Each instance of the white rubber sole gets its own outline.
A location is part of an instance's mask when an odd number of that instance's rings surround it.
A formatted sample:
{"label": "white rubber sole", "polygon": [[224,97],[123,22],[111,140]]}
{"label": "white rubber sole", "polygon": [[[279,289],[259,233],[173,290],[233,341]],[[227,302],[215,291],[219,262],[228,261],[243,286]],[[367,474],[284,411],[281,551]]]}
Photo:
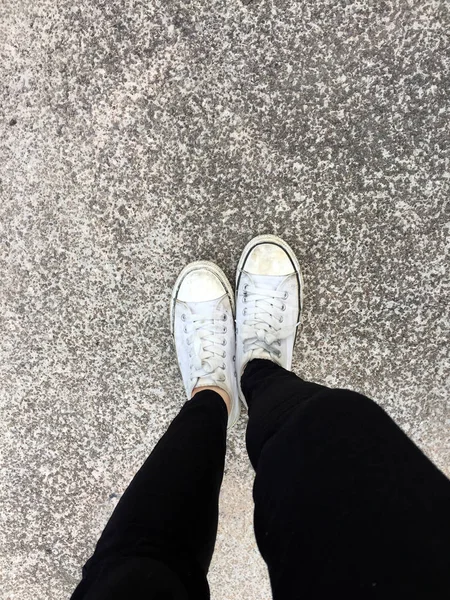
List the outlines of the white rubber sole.
{"label": "white rubber sole", "polygon": [[[224,287],[229,298],[234,321],[235,317],[235,308],[234,293],[230,283],[223,270],[214,263],[210,261],[196,261],[187,265],[180,273],[175,283],[172,291],[170,309],[170,327],[172,336],[174,336],[174,328],[175,308],[178,292],[185,277],[191,272],[200,269],[206,269],[215,274]],[[227,430],[231,429],[237,422],[240,416],[240,408],[239,391],[238,396],[233,402],[228,419]]]}

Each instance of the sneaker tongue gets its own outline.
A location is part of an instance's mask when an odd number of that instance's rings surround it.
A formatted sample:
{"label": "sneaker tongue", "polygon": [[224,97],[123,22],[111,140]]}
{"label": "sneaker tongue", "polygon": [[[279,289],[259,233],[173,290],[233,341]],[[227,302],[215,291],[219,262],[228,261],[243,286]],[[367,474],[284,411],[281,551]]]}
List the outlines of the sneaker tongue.
{"label": "sneaker tongue", "polygon": [[252,350],[252,354],[251,359],[259,359],[257,358],[271,360],[271,356],[269,352],[263,348],[256,348]]}
{"label": "sneaker tongue", "polygon": [[195,386],[196,387],[217,387],[217,381],[215,380],[211,377],[199,377]]}
{"label": "sneaker tongue", "polygon": [[259,288],[277,290],[281,283],[286,279],[286,275],[279,276],[259,275],[247,273],[254,286]]}
{"label": "sneaker tongue", "polygon": [[223,390],[232,398],[232,392],[226,384],[226,383],[222,381],[218,382],[218,381],[209,377],[199,377],[193,389],[200,387],[218,387]]}

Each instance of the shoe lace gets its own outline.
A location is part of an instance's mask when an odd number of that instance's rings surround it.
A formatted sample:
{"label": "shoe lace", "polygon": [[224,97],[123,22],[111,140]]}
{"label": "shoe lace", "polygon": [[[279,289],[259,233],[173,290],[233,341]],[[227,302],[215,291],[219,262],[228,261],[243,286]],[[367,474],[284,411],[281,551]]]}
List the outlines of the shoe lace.
{"label": "shoe lace", "polygon": [[224,360],[226,356],[225,348],[226,344],[225,334],[227,333],[227,314],[216,312],[211,317],[207,318],[203,315],[198,314],[182,315],[182,319],[185,323],[184,331],[187,336],[187,344],[191,347],[189,354],[190,359],[191,379],[209,377],[217,381],[225,381],[225,374],[216,373],[220,370],[224,371],[226,367]]}
{"label": "shoe lace", "polygon": [[280,358],[281,354],[279,348],[281,340],[286,339],[294,333],[300,322],[288,327],[282,325],[285,311],[291,310],[285,302],[289,296],[289,292],[260,288],[247,284],[244,288],[244,302],[246,306],[243,310],[245,317],[241,331],[245,353],[257,349],[263,349],[273,357]]}

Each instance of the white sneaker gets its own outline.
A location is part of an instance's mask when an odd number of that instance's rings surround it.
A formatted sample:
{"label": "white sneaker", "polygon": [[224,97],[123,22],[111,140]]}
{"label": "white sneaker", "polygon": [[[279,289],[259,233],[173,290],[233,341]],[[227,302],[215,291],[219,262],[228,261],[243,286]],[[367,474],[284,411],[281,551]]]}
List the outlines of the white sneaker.
{"label": "white sneaker", "polygon": [[180,370],[188,399],[192,398],[192,391],[198,387],[219,387],[229,395],[231,402],[231,409],[228,420],[228,428],[232,427],[238,420],[240,409],[235,369],[234,301],[232,288],[223,271],[212,262],[200,261],[187,265],[180,274],[173,289],[170,314],[171,326]]}
{"label": "white sneaker", "polygon": [[270,235],[263,235],[255,238],[246,245],[238,264],[236,282],[236,369],[241,400],[246,405],[245,399],[240,384],[241,377],[248,362],[253,359],[260,358],[272,361],[291,371],[293,351],[297,329],[300,322],[302,306],[303,281],[299,264],[295,254],[286,242],[276,236]]}

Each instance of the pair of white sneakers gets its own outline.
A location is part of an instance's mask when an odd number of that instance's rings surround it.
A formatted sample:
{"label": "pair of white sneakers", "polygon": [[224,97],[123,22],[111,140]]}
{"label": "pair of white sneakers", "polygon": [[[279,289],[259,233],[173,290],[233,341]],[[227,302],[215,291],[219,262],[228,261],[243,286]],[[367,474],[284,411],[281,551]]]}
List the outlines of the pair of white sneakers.
{"label": "pair of white sneakers", "polygon": [[263,235],[255,238],[247,244],[239,261],[236,278],[236,300],[229,281],[221,269],[212,262],[200,261],[189,264],[180,274],[173,289],[170,314],[171,326],[179,365],[188,400],[192,397],[193,389],[201,387],[219,387],[229,395],[231,402],[228,424],[228,429],[237,422],[240,412],[240,400],[246,405],[240,383],[241,377],[248,362],[256,358],[268,359],[290,370],[297,328],[300,323],[303,285],[300,267],[295,254],[286,242],[274,235]]}

